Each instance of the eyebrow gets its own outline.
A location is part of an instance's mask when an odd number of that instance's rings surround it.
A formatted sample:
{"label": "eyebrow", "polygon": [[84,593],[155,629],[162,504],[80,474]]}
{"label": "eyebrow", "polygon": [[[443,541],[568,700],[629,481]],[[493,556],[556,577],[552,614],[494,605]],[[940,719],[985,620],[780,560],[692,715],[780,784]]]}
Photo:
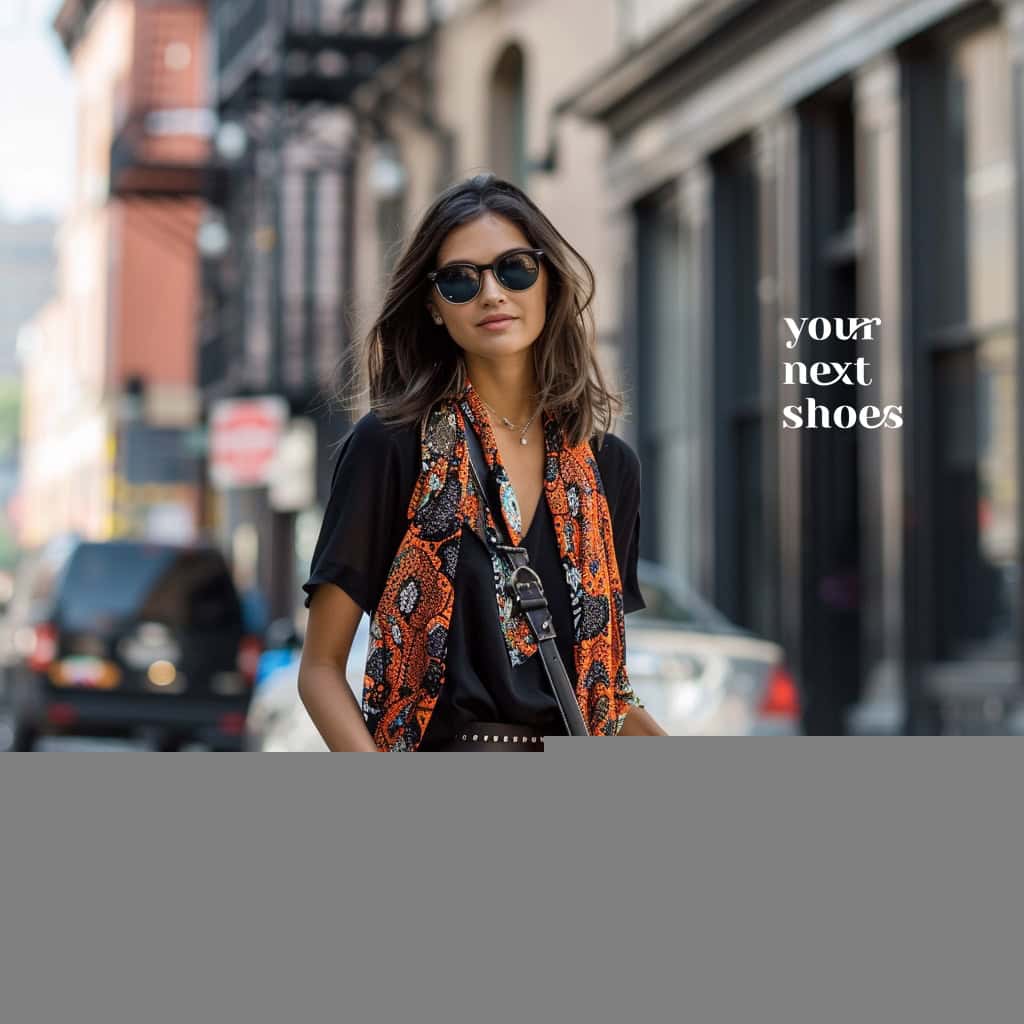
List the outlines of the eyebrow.
{"label": "eyebrow", "polygon": [[[465,258],[459,259],[451,259],[440,265],[436,268],[439,270],[452,265],[472,265],[474,266],[487,265]],[[490,262],[495,262],[503,256],[509,253],[533,249],[533,246],[525,245],[517,245],[502,251],[495,255]]]}

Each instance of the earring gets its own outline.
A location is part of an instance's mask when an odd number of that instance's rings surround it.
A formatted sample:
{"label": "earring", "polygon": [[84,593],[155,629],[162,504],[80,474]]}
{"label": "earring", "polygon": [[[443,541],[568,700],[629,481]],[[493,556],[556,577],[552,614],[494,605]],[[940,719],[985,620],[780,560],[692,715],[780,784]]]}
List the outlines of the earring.
{"label": "earring", "polygon": [[433,320],[435,324],[440,325],[443,323],[443,319],[438,315],[434,313]]}

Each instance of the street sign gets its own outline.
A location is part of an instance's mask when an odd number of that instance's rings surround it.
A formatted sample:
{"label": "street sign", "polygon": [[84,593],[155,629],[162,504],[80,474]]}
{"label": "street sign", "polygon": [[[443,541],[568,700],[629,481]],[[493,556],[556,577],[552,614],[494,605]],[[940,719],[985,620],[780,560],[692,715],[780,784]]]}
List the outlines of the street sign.
{"label": "street sign", "polygon": [[209,472],[211,484],[218,489],[266,486],[279,442],[289,416],[288,402],[279,396],[266,396],[249,399],[226,399],[215,402],[211,408],[209,436]]}

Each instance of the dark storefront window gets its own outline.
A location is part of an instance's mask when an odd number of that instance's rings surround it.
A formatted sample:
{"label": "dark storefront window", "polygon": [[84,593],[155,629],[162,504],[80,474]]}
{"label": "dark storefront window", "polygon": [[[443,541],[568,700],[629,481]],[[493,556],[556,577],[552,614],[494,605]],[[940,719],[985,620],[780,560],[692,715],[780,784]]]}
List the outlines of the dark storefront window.
{"label": "dark storefront window", "polygon": [[999,423],[1012,422],[1012,396],[1009,410],[997,394],[1014,378],[982,363],[995,347],[1012,353],[1012,337],[1004,337],[1002,345],[989,343],[936,354],[933,360],[933,392],[939,412],[934,439],[935,523],[935,561],[938,586],[935,613],[935,654],[939,659],[976,658],[1012,658],[1015,611],[1016,545],[1015,498],[1004,491],[1016,483],[1011,464],[1004,476],[997,468],[1006,454],[1012,459],[1014,447],[1012,437],[999,439],[990,428]]}
{"label": "dark storefront window", "polygon": [[921,154],[915,173],[918,182],[935,175],[927,211],[919,206],[918,280],[927,300],[920,305],[923,381],[931,426],[921,452],[927,474],[931,538],[928,552],[930,657],[939,660],[1010,660],[1016,658],[1018,547],[1017,410],[1014,192],[1009,65],[1005,33],[992,25],[954,43],[933,59],[928,90],[918,90],[916,114],[935,132],[931,167]]}
{"label": "dark storefront window", "polygon": [[[844,733],[847,712],[861,696],[863,681],[862,645],[864,633],[862,587],[865,566],[862,526],[873,487],[862,487],[861,464],[873,441],[862,428],[841,429],[834,426],[826,429],[807,428],[797,432],[800,449],[800,488],[801,650],[804,726],[812,735]],[[858,148],[852,83],[844,80],[812,98],[800,109],[802,178],[800,193],[801,284],[805,309],[836,319],[867,315],[858,272],[860,257],[856,179]],[[805,410],[812,399],[820,409],[829,410],[834,425],[842,411],[876,403],[878,373],[871,372],[875,391],[853,383],[800,387]],[[832,338],[800,345],[784,359],[843,362],[862,356],[876,365],[879,351],[868,341],[853,343]],[[865,168],[871,168],[872,151],[864,151]]]}
{"label": "dark storefront window", "polygon": [[641,505],[641,547],[644,555],[693,578],[689,543],[694,529],[685,448],[689,429],[686,374],[693,371],[687,362],[685,238],[676,204],[676,189],[674,183],[645,198],[637,207],[638,262],[636,284],[638,331],[635,374],[636,391],[629,401],[637,416],[638,450],[643,468],[643,499]]}
{"label": "dark storefront window", "polygon": [[746,141],[718,155],[713,162],[714,309],[714,340],[715,422],[714,455],[716,543],[716,595],[719,605],[739,624],[764,633],[771,633],[771,610],[765,601],[767,568],[764,537],[763,438],[765,410],[760,367],[760,325],[758,287],[759,222],[758,183],[751,145]]}

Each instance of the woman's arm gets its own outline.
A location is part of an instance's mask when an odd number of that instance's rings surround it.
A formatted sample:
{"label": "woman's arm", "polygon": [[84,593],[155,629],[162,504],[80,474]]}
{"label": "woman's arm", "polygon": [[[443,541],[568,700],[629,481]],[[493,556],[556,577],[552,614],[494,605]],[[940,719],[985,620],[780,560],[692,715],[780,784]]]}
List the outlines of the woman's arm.
{"label": "woman's arm", "polygon": [[628,712],[618,735],[643,736],[665,736],[669,735],[645,709],[634,705]]}
{"label": "woman's arm", "polygon": [[360,707],[346,679],[346,666],[353,638],[363,613],[361,607],[343,590],[332,583],[320,583],[312,596],[298,680],[299,697],[330,751],[376,751],[377,747],[364,721]]}

